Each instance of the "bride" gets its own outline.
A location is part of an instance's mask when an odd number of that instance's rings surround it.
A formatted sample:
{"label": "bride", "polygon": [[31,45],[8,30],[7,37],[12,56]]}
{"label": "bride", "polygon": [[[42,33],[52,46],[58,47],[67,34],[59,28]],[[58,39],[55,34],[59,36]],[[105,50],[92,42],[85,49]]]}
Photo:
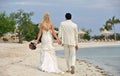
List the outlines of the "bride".
{"label": "bride", "polygon": [[52,44],[53,44],[53,37],[52,37],[53,35],[56,39],[59,45],[60,43],[61,45],[61,42],[59,38],[57,36],[54,30],[54,26],[52,22],[50,20],[50,14],[49,13],[45,13],[43,20],[40,25],[40,30],[38,34],[37,40],[35,40],[35,44],[37,44],[40,38],[41,37],[42,37],[41,40],[41,44],[40,55],[41,53],[40,58],[40,64],[39,69],[42,71],[48,72],[59,73],[63,73],[58,67],[57,61],[54,48]]}

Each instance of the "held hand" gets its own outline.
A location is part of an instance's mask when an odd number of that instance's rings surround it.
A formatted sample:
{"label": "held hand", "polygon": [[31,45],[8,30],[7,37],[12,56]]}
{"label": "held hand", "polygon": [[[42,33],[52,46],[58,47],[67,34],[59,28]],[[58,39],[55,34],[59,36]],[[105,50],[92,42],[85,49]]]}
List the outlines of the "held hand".
{"label": "held hand", "polygon": [[63,43],[59,40],[57,40],[58,44],[61,45]]}
{"label": "held hand", "polygon": [[75,46],[76,52],[78,49],[78,45]]}
{"label": "held hand", "polygon": [[37,39],[36,41],[35,39],[34,44],[37,45],[38,43]]}
{"label": "held hand", "polygon": [[63,43],[60,41],[57,43],[60,45]]}
{"label": "held hand", "polygon": [[60,46],[62,44],[61,40],[60,42]]}

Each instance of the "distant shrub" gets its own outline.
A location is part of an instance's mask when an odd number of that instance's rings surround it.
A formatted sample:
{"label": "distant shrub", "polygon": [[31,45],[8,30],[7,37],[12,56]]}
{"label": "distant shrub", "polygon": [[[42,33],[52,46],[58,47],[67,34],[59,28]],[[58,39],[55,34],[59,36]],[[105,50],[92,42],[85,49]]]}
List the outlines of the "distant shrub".
{"label": "distant shrub", "polygon": [[7,38],[3,38],[3,41],[8,41],[8,39]]}
{"label": "distant shrub", "polygon": [[15,40],[15,36],[11,36],[12,39]]}

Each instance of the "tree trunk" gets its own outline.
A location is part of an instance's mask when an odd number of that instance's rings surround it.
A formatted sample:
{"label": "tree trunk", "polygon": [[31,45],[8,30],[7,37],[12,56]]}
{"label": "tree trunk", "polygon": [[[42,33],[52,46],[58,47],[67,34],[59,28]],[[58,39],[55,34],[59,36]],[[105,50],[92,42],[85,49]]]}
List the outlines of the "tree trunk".
{"label": "tree trunk", "polygon": [[116,42],[116,37],[115,26],[113,24],[114,32],[114,38]]}
{"label": "tree trunk", "polygon": [[23,33],[19,32],[19,43],[22,43],[22,34]]}

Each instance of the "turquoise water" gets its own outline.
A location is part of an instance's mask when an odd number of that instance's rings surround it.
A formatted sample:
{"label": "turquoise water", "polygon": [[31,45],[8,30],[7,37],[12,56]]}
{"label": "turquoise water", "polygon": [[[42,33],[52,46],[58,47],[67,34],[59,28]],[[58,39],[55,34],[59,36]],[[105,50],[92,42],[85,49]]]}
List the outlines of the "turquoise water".
{"label": "turquoise water", "polygon": [[[101,68],[105,70],[103,71],[106,71],[109,75],[114,76],[120,76],[120,46],[110,46],[108,47],[99,47],[85,48],[80,48],[78,52],[77,50],[77,58],[88,61],[88,62],[92,63],[92,64],[97,66],[97,65]],[[57,56],[61,56],[64,57],[64,51],[58,51],[57,54]]]}

